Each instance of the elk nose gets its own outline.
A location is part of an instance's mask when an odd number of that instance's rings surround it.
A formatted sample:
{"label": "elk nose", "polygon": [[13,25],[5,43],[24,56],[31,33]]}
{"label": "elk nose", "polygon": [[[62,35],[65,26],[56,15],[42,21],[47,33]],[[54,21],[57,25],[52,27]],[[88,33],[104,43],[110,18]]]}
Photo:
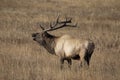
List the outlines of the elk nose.
{"label": "elk nose", "polygon": [[32,36],[33,37],[35,37],[37,35],[33,33]]}

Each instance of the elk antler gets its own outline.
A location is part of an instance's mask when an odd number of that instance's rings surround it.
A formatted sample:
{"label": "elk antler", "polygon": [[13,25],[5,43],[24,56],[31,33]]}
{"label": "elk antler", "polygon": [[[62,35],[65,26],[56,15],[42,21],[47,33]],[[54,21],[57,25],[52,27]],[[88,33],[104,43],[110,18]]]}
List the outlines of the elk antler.
{"label": "elk antler", "polygon": [[44,30],[45,30],[44,27],[40,24],[41,29]]}
{"label": "elk antler", "polygon": [[65,21],[59,21],[59,14],[58,16],[55,23],[53,24],[54,23],[50,23],[50,27],[48,29],[44,29],[40,24],[40,26],[43,31],[51,31],[61,28],[69,26],[70,27],[76,27],[77,26],[77,22],[75,25],[69,24],[72,23],[72,18],[68,18],[66,17]]}

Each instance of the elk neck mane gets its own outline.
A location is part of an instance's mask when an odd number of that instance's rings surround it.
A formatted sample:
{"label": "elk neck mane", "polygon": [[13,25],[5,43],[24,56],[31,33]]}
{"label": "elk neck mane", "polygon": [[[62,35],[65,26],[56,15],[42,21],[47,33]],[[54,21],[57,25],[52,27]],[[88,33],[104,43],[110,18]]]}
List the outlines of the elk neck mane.
{"label": "elk neck mane", "polygon": [[55,44],[55,40],[57,37],[46,32],[44,33],[45,37],[44,35],[43,40],[44,38],[43,43],[44,41],[43,45],[46,50],[51,54],[55,54],[55,52],[54,48],[56,43]]}

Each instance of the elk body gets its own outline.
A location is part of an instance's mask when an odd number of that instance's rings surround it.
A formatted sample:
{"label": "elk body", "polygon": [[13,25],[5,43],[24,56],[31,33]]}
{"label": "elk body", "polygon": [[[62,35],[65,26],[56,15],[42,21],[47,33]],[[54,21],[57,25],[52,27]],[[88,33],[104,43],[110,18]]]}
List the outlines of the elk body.
{"label": "elk body", "polygon": [[95,47],[94,43],[90,40],[84,40],[77,38],[75,38],[69,35],[55,36],[48,33],[48,31],[51,31],[61,28],[68,26],[70,27],[74,27],[77,25],[72,25],[70,24],[72,19],[67,19],[67,17],[65,21],[58,22],[59,18],[58,16],[56,23],[53,25],[50,24],[50,28],[46,29],[44,29],[40,24],[40,26],[43,31],[44,32],[38,33],[34,33],[32,34],[33,40],[37,42],[42,46],[51,54],[59,56],[61,65],[61,69],[62,69],[64,62],[64,60],[67,60],[68,64],[68,67],[71,67],[72,63],[72,60],[78,60],[80,64],[80,66],[82,66],[84,62],[85,63],[89,66],[90,59]]}

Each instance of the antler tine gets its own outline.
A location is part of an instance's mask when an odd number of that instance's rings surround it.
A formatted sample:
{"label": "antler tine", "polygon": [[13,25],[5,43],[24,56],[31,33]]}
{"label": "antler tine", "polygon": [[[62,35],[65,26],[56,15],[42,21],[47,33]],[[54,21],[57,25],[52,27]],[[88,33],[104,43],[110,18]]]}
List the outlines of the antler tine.
{"label": "antler tine", "polygon": [[41,29],[44,30],[45,30],[44,27],[40,24]]}
{"label": "antler tine", "polygon": [[77,27],[78,22],[77,24],[76,22],[75,27]]}
{"label": "antler tine", "polygon": [[52,23],[50,23],[50,28],[54,28],[52,26]]}
{"label": "antler tine", "polygon": [[67,20],[68,16],[67,18],[66,14],[64,17],[67,22]]}
{"label": "antler tine", "polygon": [[56,20],[56,23],[59,23],[59,19],[60,15],[59,14]]}
{"label": "antler tine", "polygon": [[72,18],[69,18],[69,20],[66,16],[65,19],[67,20],[59,22],[60,24],[64,24],[63,23],[65,24],[70,23],[72,22]]}
{"label": "antler tine", "polygon": [[72,18],[70,18],[66,21],[69,23],[73,22],[72,21]]}
{"label": "antler tine", "polygon": [[55,23],[54,26],[51,27],[55,27],[58,23],[59,25],[59,19],[60,15],[58,15]]}
{"label": "antler tine", "polygon": [[52,23],[50,23],[50,28],[54,28],[58,23],[59,25],[59,16],[60,16],[59,14],[54,25],[52,27]]}
{"label": "antler tine", "polygon": [[72,18],[66,17],[65,16],[66,20],[66,21],[70,21],[71,23]]}
{"label": "antler tine", "polygon": [[77,27],[77,23],[74,25],[68,24],[62,25],[65,26],[76,27]]}
{"label": "antler tine", "polygon": [[72,18],[71,19],[70,17],[69,22],[72,22]]}

